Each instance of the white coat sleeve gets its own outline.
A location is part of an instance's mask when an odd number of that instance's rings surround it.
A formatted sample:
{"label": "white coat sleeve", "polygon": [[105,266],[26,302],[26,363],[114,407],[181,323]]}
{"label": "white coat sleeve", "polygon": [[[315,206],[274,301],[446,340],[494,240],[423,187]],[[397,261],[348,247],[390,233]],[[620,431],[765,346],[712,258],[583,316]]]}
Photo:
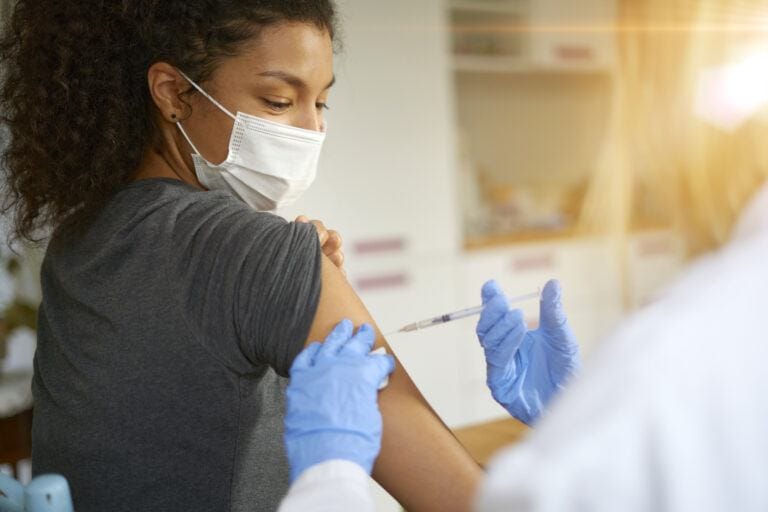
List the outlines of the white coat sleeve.
{"label": "white coat sleeve", "polygon": [[281,504],[278,512],[321,512],[344,511],[375,512],[375,506],[369,485],[369,476],[360,466],[352,462],[344,460],[332,460],[314,466],[304,471],[292,486]]}

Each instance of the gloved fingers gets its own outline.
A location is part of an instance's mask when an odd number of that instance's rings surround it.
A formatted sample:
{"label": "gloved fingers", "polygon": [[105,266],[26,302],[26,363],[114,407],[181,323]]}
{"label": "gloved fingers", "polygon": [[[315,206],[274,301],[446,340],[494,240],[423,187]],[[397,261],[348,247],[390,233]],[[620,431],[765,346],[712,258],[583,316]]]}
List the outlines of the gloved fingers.
{"label": "gloved fingers", "polygon": [[322,345],[320,342],[313,342],[304,349],[295,359],[291,367],[290,373],[292,374],[294,370],[311,367],[314,363],[315,358]]}
{"label": "gloved fingers", "polygon": [[341,347],[340,354],[350,354],[364,356],[370,353],[374,345],[376,337],[376,333],[373,327],[368,324],[363,324],[352,338]]}
{"label": "gloved fingers", "polygon": [[551,280],[545,285],[540,302],[540,326],[545,330],[551,332],[562,328],[567,323],[567,318],[561,301],[562,293],[562,288],[560,282],[556,280]]}
{"label": "gloved fingers", "polygon": [[504,344],[506,349],[513,353],[519,348],[527,331],[523,313],[520,309],[508,311],[491,329],[481,341],[483,348],[488,349],[495,349]]}
{"label": "gloved fingers", "polygon": [[352,322],[346,319],[338,323],[327,337],[315,358],[315,361],[328,357],[336,355],[343,346],[352,336],[354,327]]}
{"label": "gloved fingers", "polygon": [[488,280],[483,286],[481,292],[482,299],[482,303],[485,304],[498,295],[503,295],[504,293],[502,288],[499,283],[495,280]]}
{"label": "gloved fingers", "polygon": [[478,322],[476,330],[478,336],[481,338],[485,337],[490,330],[504,317],[509,310],[509,302],[506,296],[502,293],[500,293],[487,302]]}

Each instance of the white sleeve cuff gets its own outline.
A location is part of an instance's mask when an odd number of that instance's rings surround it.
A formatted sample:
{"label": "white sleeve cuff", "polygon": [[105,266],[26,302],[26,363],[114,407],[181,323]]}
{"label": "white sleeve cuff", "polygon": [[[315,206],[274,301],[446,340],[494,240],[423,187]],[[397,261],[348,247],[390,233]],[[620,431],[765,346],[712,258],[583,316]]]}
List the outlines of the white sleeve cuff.
{"label": "white sleeve cuff", "polygon": [[331,460],[311,467],[303,472],[290,488],[288,494],[280,505],[279,512],[324,512],[353,510],[363,512],[375,512],[375,507],[369,486],[369,475],[358,464],[345,460]]}

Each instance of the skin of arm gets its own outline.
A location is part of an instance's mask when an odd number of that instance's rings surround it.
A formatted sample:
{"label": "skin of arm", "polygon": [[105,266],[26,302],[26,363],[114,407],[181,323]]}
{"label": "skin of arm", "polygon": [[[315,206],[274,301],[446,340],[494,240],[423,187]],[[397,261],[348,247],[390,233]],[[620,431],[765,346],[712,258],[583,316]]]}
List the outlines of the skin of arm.
{"label": "skin of arm", "polygon": [[[466,511],[471,509],[471,504],[482,474],[481,469],[437,416],[423,397],[399,361],[388,385],[379,395],[379,403],[384,425],[381,452],[374,467],[373,477],[409,511]],[[366,323],[373,325],[377,333],[376,347],[385,347],[390,354],[394,354],[369,313],[342,273],[327,257],[323,256],[322,271],[322,288],[319,305],[310,332],[308,342],[324,339],[339,321],[348,318],[357,326]]]}

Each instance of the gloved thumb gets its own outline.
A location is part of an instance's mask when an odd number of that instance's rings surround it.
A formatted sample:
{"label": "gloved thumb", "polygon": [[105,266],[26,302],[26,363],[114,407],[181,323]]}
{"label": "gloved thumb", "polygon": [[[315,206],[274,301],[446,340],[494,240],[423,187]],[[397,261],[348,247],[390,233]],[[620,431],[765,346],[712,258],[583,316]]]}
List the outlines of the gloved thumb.
{"label": "gloved thumb", "polygon": [[310,367],[313,365],[316,356],[322,345],[318,342],[313,342],[308,346],[295,358],[290,370],[291,375],[294,370]]}
{"label": "gloved thumb", "polygon": [[476,328],[476,332],[482,343],[484,337],[505,317],[509,310],[509,303],[507,298],[503,293],[499,293],[486,303],[479,320]]}
{"label": "gloved thumb", "polygon": [[379,355],[377,354],[373,354],[368,356],[374,363],[376,381],[377,385],[381,385],[385,380],[395,369],[395,359],[392,355],[386,354]]}
{"label": "gloved thumb", "polygon": [[561,284],[556,280],[550,280],[545,286],[542,295],[540,305],[540,326],[544,329],[551,332],[563,328],[567,322],[567,318],[561,301],[562,293]]}
{"label": "gloved thumb", "polygon": [[486,304],[498,295],[503,294],[503,290],[499,283],[495,280],[490,280],[484,284],[481,291],[482,299],[482,303]]}

